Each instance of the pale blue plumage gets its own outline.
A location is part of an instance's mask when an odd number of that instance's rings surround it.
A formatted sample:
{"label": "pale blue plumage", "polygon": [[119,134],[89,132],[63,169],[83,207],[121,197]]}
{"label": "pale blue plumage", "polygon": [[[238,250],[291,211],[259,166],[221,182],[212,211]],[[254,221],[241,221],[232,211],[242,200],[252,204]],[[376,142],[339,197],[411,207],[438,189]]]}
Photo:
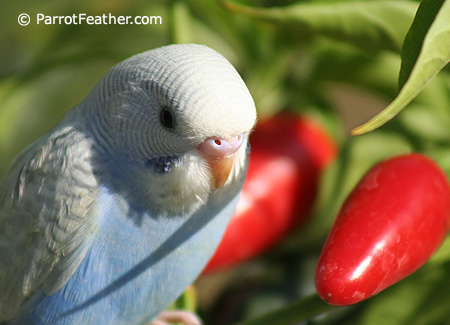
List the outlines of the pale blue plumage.
{"label": "pale blue plumage", "polygon": [[[148,322],[164,309],[196,278],[215,250],[233,211],[244,179],[247,162],[246,144],[248,135],[255,122],[254,104],[243,82],[230,64],[216,52],[199,45],[178,45],[165,47],[134,56],[112,69],[84,101],[72,110],[54,130],[33,144],[18,156],[0,185],[0,321],[33,324],[137,324]],[[215,188],[213,178],[222,176],[212,171],[207,152],[199,145],[208,139],[229,139],[243,135],[245,139],[242,147],[236,147],[230,174],[223,186]]]}
{"label": "pale blue plumage", "polygon": [[[220,211],[204,208],[193,217],[153,218],[145,212],[132,209],[123,200],[103,189],[99,199],[99,205],[103,206],[99,216],[105,219],[109,214],[122,215],[121,221],[103,225],[105,229],[96,239],[75,273],[64,288],[48,298],[40,292],[39,303],[32,303],[43,311],[38,317],[33,312],[20,321],[27,323],[40,319],[42,324],[55,324],[58,320],[55,316],[54,308],[55,304],[75,324],[105,324],[124,317],[124,324],[140,323],[144,320],[149,321],[172,302],[200,272],[220,239],[224,228],[234,207],[235,199]],[[83,296],[74,296],[69,293],[78,286],[83,286],[83,276],[87,273],[92,284],[82,291]],[[117,299],[122,308],[115,308],[111,301]],[[78,312],[86,309],[93,309],[90,313]],[[148,243],[148,238],[155,238],[152,242]],[[148,313],[148,319],[141,318]],[[203,240],[196,239],[201,236]],[[122,263],[125,258],[127,263]]]}

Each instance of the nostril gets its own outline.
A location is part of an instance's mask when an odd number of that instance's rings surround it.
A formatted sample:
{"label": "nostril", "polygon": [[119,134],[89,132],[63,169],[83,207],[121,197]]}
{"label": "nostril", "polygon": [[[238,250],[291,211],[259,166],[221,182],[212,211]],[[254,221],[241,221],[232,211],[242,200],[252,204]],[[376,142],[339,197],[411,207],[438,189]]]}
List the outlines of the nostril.
{"label": "nostril", "polygon": [[244,137],[241,133],[241,135],[235,137],[229,140],[224,139],[215,137],[209,138],[207,139],[198,146],[198,149],[203,153],[209,156],[219,158],[229,156],[233,154],[239,149],[243,141]]}

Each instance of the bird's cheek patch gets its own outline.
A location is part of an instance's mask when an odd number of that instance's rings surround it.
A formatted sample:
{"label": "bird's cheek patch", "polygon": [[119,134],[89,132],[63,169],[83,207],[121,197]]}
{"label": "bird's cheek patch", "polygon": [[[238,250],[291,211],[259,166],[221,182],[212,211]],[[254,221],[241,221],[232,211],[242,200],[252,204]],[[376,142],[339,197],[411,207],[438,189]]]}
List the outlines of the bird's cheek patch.
{"label": "bird's cheek patch", "polygon": [[164,157],[152,158],[146,161],[145,165],[148,168],[154,173],[159,174],[164,174],[171,171],[172,168],[180,163],[180,158],[177,156],[166,156],[168,157]]}

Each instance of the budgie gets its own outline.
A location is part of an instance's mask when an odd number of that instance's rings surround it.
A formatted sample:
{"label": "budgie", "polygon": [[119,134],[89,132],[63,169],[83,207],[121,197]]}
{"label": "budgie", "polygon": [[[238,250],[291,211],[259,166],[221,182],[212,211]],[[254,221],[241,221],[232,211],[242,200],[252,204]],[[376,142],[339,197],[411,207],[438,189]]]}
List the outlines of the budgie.
{"label": "budgie", "polygon": [[24,324],[139,324],[151,321],[184,291],[196,278],[212,255],[221,238],[235,207],[245,176],[249,150],[248,137],[256,121],[255,104],[244,82],[233,66],[220,54],[203,45],[187,44],[165,46],[136,55],[116,65],[103,77],[83,101],[68,112],[58,125],[19,154],[0,182],[0,322]]}

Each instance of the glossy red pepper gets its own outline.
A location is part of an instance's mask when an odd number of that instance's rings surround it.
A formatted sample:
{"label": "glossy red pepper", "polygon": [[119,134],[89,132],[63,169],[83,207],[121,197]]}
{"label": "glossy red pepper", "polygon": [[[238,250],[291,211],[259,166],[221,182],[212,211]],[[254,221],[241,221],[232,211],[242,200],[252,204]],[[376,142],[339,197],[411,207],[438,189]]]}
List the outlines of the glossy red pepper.
{"label": "glossy red pepper", "polygon": [[310,210],[315,198],[320,173],[326,165],[330,163],[336,155],[336,145],[319,124],[310,118],[302,118],[292,114],[284,113],[259,123],[250,137],[251,149],[249,168],[241,197],[235,213],[215,254],[205,270],[207,272],[233,265],[259,254],[277,243],[304,220]]}
{"label": "glossy red pepper", "polygon": [[411,274],[424,264],[438,248],[448,234],[450,223],[450,187],[446,176],[436,163],[424,155],[413,153],[389,159],[378,164],[366,174],[348,198],[342,207],[324,245],[317,267],[315,281],[318,294],[324,300],[333,305],[349,305],[357,303],[374,295]]}

